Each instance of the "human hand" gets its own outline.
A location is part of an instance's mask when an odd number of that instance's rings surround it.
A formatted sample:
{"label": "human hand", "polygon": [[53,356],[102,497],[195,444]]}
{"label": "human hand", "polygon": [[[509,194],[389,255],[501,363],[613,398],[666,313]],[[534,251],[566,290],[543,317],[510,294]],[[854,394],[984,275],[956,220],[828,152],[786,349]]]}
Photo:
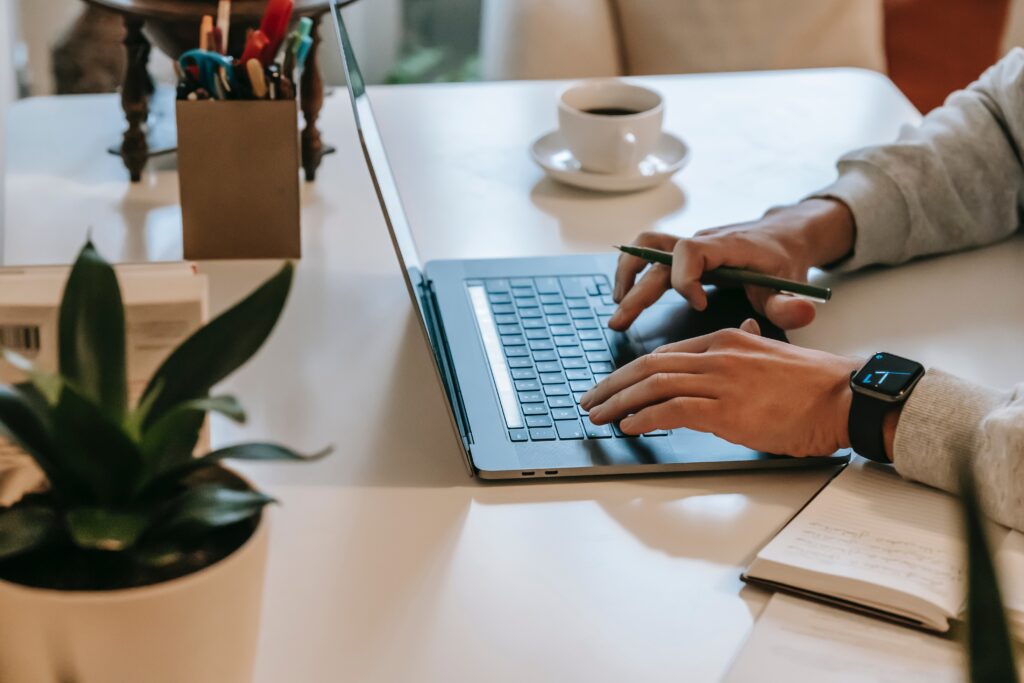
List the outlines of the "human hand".
{"label": "human hand", "polygon": [[[655,303],[669,287],[676,289],[696,310],[705,310],[708,300],[700,279],[708,271],[721,266],[738,267],[797,281],[806,281],[808,268],[827,264],[840,259],[851,250],[853,242],[853,220],[849,208],[835,200],[813,199],[767,213],[757,221],[703,230],[690,239],[654,232],[642,233],[632,244],[673,252],[673,266],[649,265],[640,258],[624,254],[619,257],[613,296],[619,307],[609,322],[610,328],[622,331],[628,328],[643,310]],[[782,329],[790,329],[805,326],[813,320],[816,311],[811,301],[761,287],[748,286],[744,288],[754,308]],[[637,281],[637,277],[646,267],[648,271]]]}
{"label": "human hand", "polygon": [[632,436],[660,429],[686,428],[713,434],[728,441],[759,451],[796,456],[827,455],[850,445],[847,424],[852,394],[849,385],[850,374],[864,362],[761,337],[756,321],[749,320],[739,329],[728,329],[664,346],[618,369],[582,397],[580,403],[595,425],[620,421],[620,430]]}

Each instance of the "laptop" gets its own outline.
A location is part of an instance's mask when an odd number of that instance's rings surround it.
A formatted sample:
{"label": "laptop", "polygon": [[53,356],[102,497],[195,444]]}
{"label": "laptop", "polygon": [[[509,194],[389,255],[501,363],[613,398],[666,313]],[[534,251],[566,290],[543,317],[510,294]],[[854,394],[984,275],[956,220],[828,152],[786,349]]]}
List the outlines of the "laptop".
{"label": "laptop", "polygon": [[536,479],[557,477],[824,466],[847,460],[841,453],[821,458],[793,458],[754,451],[704,433],[680,429],[627,437],[614,426],[591,424],[577,402],[585,391],[617,368],[664,343],[738,325],[749,316],[758,320],[765,335],[784,340],[783,332],[753,311],[741,290],[714,290],[705,313],[692,310],[672,291],[644,313],[626,334],[610,331],[606,323],[616,307],[610,295],[616,254],[421,262],[337,0],[332,0],[332,12],[363,153],[427,345],[435,362],[438,379],[470,474],[486,479]]}

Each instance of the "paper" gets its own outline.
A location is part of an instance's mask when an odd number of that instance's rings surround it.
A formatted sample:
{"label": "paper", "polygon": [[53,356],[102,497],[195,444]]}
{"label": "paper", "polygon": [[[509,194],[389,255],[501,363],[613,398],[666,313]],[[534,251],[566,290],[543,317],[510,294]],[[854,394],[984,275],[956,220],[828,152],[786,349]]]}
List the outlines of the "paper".
{"label": "paper", "polygon": [[[850,598],[878,607],[901,607],[927,613],[927,605],[936,607],[946,619],[960,614],[965,592],[965,546],[961,536],[960,508],[956,497],[902,479],[892,469],[858,460],[846,467],[757,557],[765,560],[847,580],[812,587],[799,583],[800,587]],[[750,573],[756,575],[756,562]],[[916,598],[907,601],[900,596]]]}
{"label": "paper", "polygon": [[776,594],[769,602],[725,679],[725,683],[745,683],[759,681],[783,681],[790,683],[960,683],[965,681],[963,652],[957,642],[797,598]]}

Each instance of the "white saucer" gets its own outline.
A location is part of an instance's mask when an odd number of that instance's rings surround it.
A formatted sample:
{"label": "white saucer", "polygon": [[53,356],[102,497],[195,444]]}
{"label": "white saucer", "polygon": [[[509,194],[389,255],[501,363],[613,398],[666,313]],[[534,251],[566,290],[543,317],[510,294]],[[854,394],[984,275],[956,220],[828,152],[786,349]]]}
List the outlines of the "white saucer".
{"label": "white saucer", "polygon": [[538,138],[531,147],[531,157],[553,179],[576,187],[603,192],[632,192],[660,185],[683,167],[689,159],[689,148],[682,140],[664,131],[655,150],[641,161],[636,169],[624,173],[612,174],[595,173],[584,170],[566,146],[558,130]]}

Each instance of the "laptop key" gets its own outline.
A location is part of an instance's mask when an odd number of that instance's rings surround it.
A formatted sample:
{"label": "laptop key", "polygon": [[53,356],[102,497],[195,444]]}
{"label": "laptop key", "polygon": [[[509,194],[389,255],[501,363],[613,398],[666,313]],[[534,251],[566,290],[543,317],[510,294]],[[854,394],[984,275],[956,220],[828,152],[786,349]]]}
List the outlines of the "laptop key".
{"label": "laptop key", "polygon": [[556,433],[554,429],[549,427],[543,427],[539,428],[532,428],[529,430],[531,440],[536,441],[550,441],[556,439]]}
{"label": "laptop key", "polygon": [[507,361],[508,366],[511,368],[533,368],[533,361],[528,357],[510,357]]}
{"label": "laptop key", "polygon": [[516,442],[524,442],[529,440],[529,435],[527,429],[513,429],[508,432],[511,441]]}
{"label": "laptop key", "polygon": [[540,382],[535,379],[527,379],[523,380],[515,380],[515,387],[517,391],[527,391],[525,392],[539,391],[541,386]]}
{"label": "laptop key", "polygon": [[534,279],[534,284],[538,292],[545,293],[560,293],[561,289],[556,278],[552,277],[540,277]]}
{"label": "laptop key", "polygon": [[543,373],[559,372],[561,369],[561,364],[557,361],[545,361],[536,363],[536,368],[538,372]]}
{"label": "laptop key", "polygon": [[575,321],[576,327],[578,330],[599,329],[598,323],[592,318],[583,318]]}
{"label": "laptop key", "polygon": [[583,369],[588,367],[587,361],[581,357],[572,357],[563,359],[561,366],[568,370],[571,369]]}
{"label": "laptop key", "polygon": [[571,420],[559,420],[554,423],[558,434],[559,439],[568,440],[583,439],[584,433],[580,425],[579,420],[575,419]]}
{"label": "laptop key", "polygon": [[512,288],[527,288],[527,287],[532,289],[533,285],[532,279],[528,278],[513,278],[509,280],[509,281]]}
{"label": "laptop key", "polygon": [[600,330],[596,329],[589,330],[585,329],[577,332],[580,339],[588,341],[601,340],[603,343],[604,336]]}
{"label": "laptop key", "polygon": [[580,404],[579,403],[582,398],[582,396],[587,392],[583,391],[579,391],[577,392],[573,392],[573,397],[576,404]]}
{"label": "laptop key", "polygon": [[582,420],[585,433],[588,438],[596,439],[605,438],[611,438],[613,435],[612,428],[608,425],[595,425],[587,418],[583,416]]}
{"label": "laptop key", "polygon": [[532,392],[520,392],[518,393],[520,403],[524,404],[531,403],[542,403],[545,399],[544,395],[538,391]]}
{"label": "laptop key", "polygon": [[609,362],[594,362],[590,364],[590,369],[596,374],[605,374],[610,373],[614,371],[614,366]]}
{"label": "laptop key", "polygon": [[577,410],[570,408],[556,408],[551,410],[551,416],[556,420],[569,420],[576,419],[577,415]]}
{"label": "laptop key", "polygon": [[553,372],[551,373],[542,373],[540,376],[540,382],[543,384],[561,384],[566,382],[566,376],[559,372]]}
{"label": "laptop key", "polygon": [[516,357],[523,357],[529,355],[529,350],[524,346],[507,346],[505,349],[506,356],[511,358]]}
{"label": "laptop key", "polygon": [[527,426],[532,428],[537,427],[552,427],[552,419],[547,415],[537,415],[535,416],[527,416],[526,419]]}
{"label": "laptop key", "polygon": [[[590,390],[594,385],[594,383],[588,380],[586,381],[573,381],[569,382],[569,386],[571,391],[576,392],[586,392]],[[517,390],[518,388],[518,382],[517,384]]]}
{"label": "laptop key", "polygon": [[579,357],[583,355],[582,349],[578,346],[568,346],[566,347],[558,347],[558,353],[561,358]]}
{"label": "laptop key", "polygon": [[575,346],[579,344],[579,340],[574,336],[554,336],[554,342],[556,346]]}
{"label": "laptop key", "polygon": [[539,297],[541,304],[555,304],[560,305],[562,302],[562,297],[557,294],[540,294]]}
{"label": "laptop key", "polygon": [[510,294],[506,293],[493,293],[488,296],[489,301],[493,304],[510,303],[512,298]]}
{"label": "laptop key", "polygon": [[523,320],[524,327],[526,325],[525,320],[528,319],[537,319],[542,318],[542,313],[538,307],[527,308],[522,306],[519,310],[519,315]]}
{"label": "laptop key", "polygon": [[548,315],[547,318],[548,324],[553,326],[558,325],[569,325],[571,320],[568,315]]}
{"label": "laptop key", "polygon": [[544,339],[548,338],[548,331],[542,327],[538,327],[536,328],[532,328],[525,330],[525,335],[527,339]]}
{"label": "laptop key", "polygon": [[570,392],[568,387],[563,384],[552,384],[543,386],[544,392],[548,397],[553,396],[568,395]]}
{"label": "laptop key", "polygon": [[565,301],[568,308],[573,309],[589,309],[590,305],[587,299],[583,297],[567,297]]}
{"label": "laptop key", "polygon": [[586,356],[589,362],[593,363],[598,362],[612,362],[611,354],[606,351],[602,351],[600,352],[588,352]]}
{"label": "laptop key", "polygon": [[550,325],[550,331],[553,336],[570,336],[575,335],[575,329],[570,325]]}
{"label": "laptop key", "polygon": [[657,437],[666,436],[670,433],[665,430],[656,430],[641,435],[644,437]]}
{"label": "laptop key", "polygon": [[508,280],[502,279],[489,279],[485,281],[485,288],[488,293],[505,292],[509,292],[509,284]]}
{"label": "laptop key", "polygon": [[571,309],[571,317],[574,319],[593,318],[593,314],[589,308],[585,309],[580,308],[576,309]]}
{"label": "laptop key", "polygon": [[585,380],[589,381],[591,378],[591,373],[585,369],[566,369],[565,374],[566,378],[573,381],[578,380]]}
{"label": "laptop key", "polygon": [[498,331],[500,335],[518,335],[522,334],[522,330],[518,324],[498,324]]}
{"label": "laptop key", "polygon": [[620,430],[618,423],[614,423],[610,425],[612,429],[613,433],[616,437],[627,437],[627,435]]}
{"label": "laptop key", "polygon": [[606,283],[598,283],[598,289],[599,293],[603,295],[610,295],[611,291],[610,286]]}
{"label": "laptop key", "polygon": [[524,296],[517,296],[515,299],[516,306],[520,308],[537,308],[540,304],[536,296],[531,293],[531,294]]}
{"label": "laptop key", "polygon": [[540,415],[545,415],[549,412],[547,406],[543,403],[528,403],[522,405],[523,414],[527,416]]}
{"label": "laptop key", "polygon": [[[534,360],[539,362],[546,361],[553,361],[557,359],[557,354],[552,350],[539,350],[533,352],[533,356]],[[510,350],[521,347],[512,347]],[[522,348],[525,352],[525,347]]]}
{"label": "laptop key", "polygon": [[511,370],[511,375],[514,380],[536,379],[536,374],[533,368],[515,368]]}
{"label": "laptop key", "polygon": [[541,339],[531,339],[529,345],[532,350],[550,350],[554,348],[553,344],[551,340],[547,338]]}
{"label": "laptop key", "polygon": [[603,339],[601,340],[583,340],[582,345],[583,349],[587,351],[602,351],[607,349],[607,346]]}
{"label": "laptop key", "polygon": [[[555,315],[567,315],[567,309],[559,303],[560,304],[546,304],[542,306],[543,313],[548,316]],[[589,309],[587,309],[587,313],[589,314]]]}
{"label": "laptop key", "polygon": [[509,303],[505,304],[492,304],[492,310],[494,314],[510,314],[515,313],[515,308],[512,304]]}
{"label": "laptop key", "polygon": [[521,324],[524,329],[542,329],[546,332],[547,325],[539,316],[535,318],[527,318],[523,319]]}
{"label": "laptop key", "polygon": [[570,396],[548,396],[548,404],[552,409],[559,408],[568,408],[573,406],[574,402]]}
{"label": "laptop key", "polygon": [[563,293],[568,297],[580,297],[586,295],[586,290],[582,278],[574,277],[563,277],[559,278]]}
{"label": "laptop key", "polygon": [[609,376],[609,374],[597,373],[593,377],[594,384],[599,383],[605,379]]}

